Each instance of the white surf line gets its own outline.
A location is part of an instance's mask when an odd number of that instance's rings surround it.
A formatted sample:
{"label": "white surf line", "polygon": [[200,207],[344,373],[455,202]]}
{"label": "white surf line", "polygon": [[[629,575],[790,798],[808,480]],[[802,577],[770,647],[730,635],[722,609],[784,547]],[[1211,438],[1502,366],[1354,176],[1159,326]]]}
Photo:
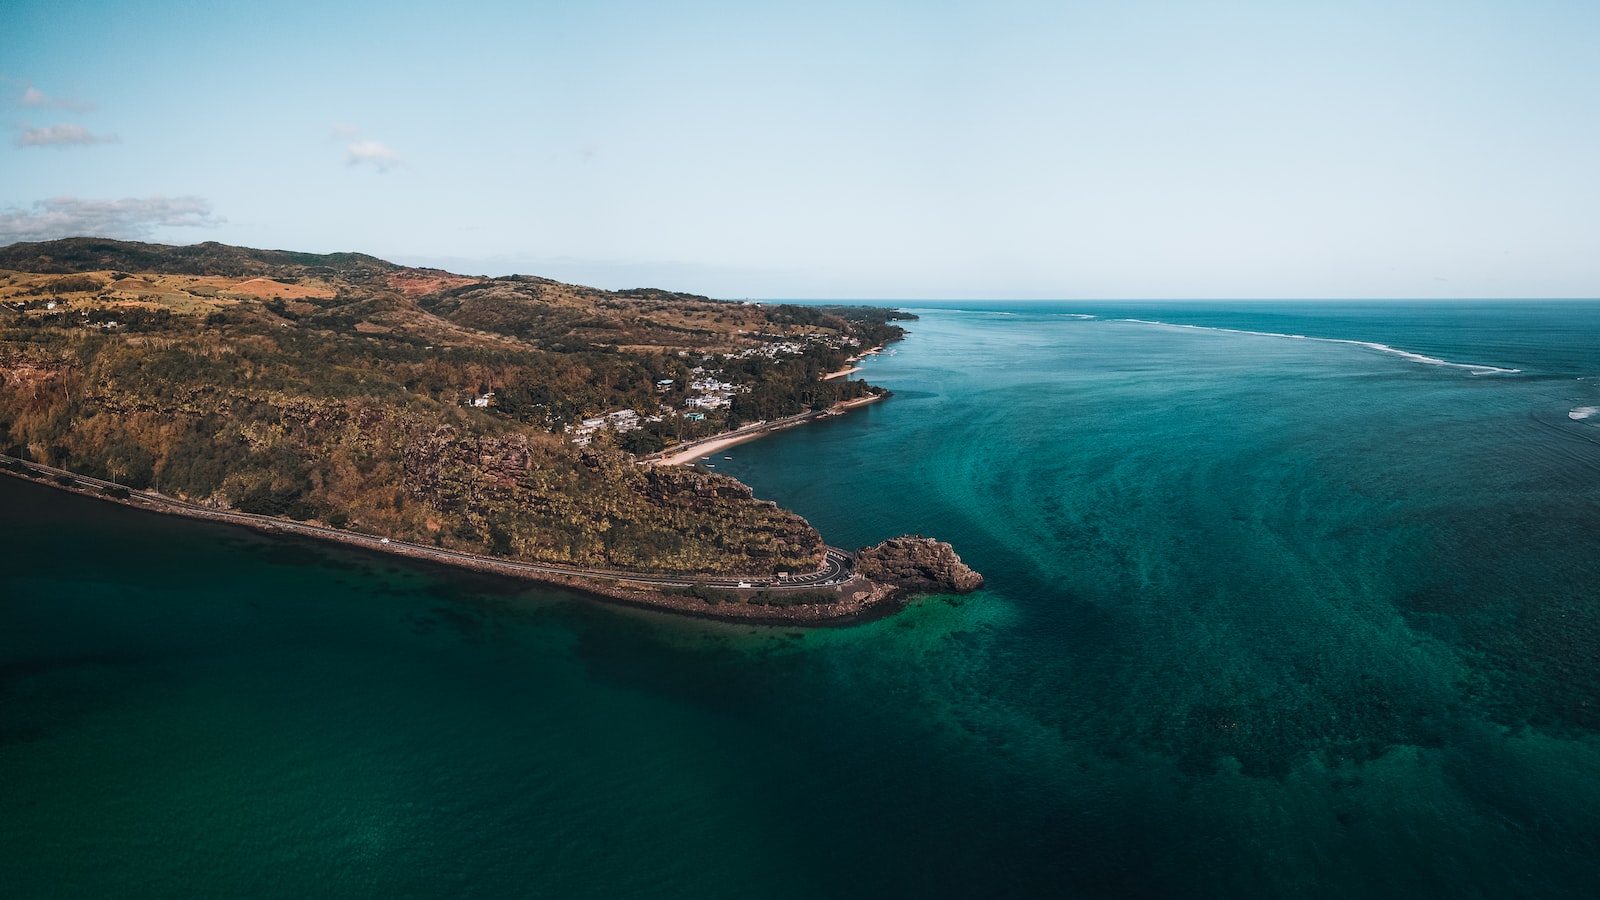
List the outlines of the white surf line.
{"label": "white surf line", "polygon": [[1351,345],[1393,354],[1414,362],[1430,365],[1467,369],[1473,375],[1492,374],[1519,374],[1521,369],[1452,362],[1396,348],[1382,343],[1345,339],[1310,337],[1305,335],[1264,332],[1187,324],[1178,324],[1136,319],[1123,319],[1127,322],[1173,328],[1184,328],[1245,335],[1271,337]]}

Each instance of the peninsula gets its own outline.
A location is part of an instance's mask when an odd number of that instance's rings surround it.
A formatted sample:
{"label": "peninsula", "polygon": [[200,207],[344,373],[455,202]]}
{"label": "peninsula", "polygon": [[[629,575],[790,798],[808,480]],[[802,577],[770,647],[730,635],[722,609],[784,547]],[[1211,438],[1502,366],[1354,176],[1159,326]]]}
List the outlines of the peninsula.
{"label": "peninsula", "polygon": [[980,581],[943,545],[902,540],[879,545],[896,563],[856,568],[854,555],[827,546],[808,522],[692,461],[714,448],[879,399],[885,391],[841,375],[864,353],[903,336],[898,311],[871,307],[774,305],[724,301],[651,289],[609,292],[528,276],[492,278],[405,267],[360,254],[318,255],[204,244],[182,247],[82,238],[0,247],[0,449],[8,472],[155,510],[304,534],[443,563],[566,585],[619,601],[727,620],[818,623],[881,614],[911,590],[969,590]]}

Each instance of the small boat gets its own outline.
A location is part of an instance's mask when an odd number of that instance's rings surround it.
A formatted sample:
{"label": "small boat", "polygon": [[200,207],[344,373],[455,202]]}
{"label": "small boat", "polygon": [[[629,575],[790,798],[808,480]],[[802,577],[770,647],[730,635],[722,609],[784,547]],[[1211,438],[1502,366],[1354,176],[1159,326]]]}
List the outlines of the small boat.
{"label": "small boat", "polygon": [[724,460],[732,460],[732,456],[723,456]]}

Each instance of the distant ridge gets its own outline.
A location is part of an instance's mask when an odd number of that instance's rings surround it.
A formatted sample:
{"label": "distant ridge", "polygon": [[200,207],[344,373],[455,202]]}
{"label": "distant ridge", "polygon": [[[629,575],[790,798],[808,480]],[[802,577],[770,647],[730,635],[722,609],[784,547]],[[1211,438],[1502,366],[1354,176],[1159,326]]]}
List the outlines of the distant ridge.
{"label": "distant ridge", "polygon": [[320,267],[348,277],[391,273],[402,267],[370,255],[347,252],[326,254],[246,248],[211,242],[179,246],[89,237],[75,237],[41,242],[19,242],[0,248],[0,268],[49,274],[72,274],[107,270],[225,276],[275,276],[300,267]]}

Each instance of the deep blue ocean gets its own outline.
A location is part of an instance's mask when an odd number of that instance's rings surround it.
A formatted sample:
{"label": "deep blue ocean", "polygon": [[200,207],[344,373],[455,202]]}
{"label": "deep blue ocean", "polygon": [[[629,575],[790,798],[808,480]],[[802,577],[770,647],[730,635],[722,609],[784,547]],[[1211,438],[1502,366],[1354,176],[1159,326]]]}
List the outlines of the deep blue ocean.
{"label": "deep blue ocean", "polygon": [[685,620],[329,546],[146,514],[0,477],[0,895],[11,897],[331,896],[758,897],[1600,897],[1600,301],[1391,303],[902,303],[921,317],[860,375],[895,392],[890,400],[718,454],[712,464],[807,517],[832,544],[853,548],[908,531],[948,539],[989,584],[965,598],[927,598],[893,618],[832,630],[764,629]]}

